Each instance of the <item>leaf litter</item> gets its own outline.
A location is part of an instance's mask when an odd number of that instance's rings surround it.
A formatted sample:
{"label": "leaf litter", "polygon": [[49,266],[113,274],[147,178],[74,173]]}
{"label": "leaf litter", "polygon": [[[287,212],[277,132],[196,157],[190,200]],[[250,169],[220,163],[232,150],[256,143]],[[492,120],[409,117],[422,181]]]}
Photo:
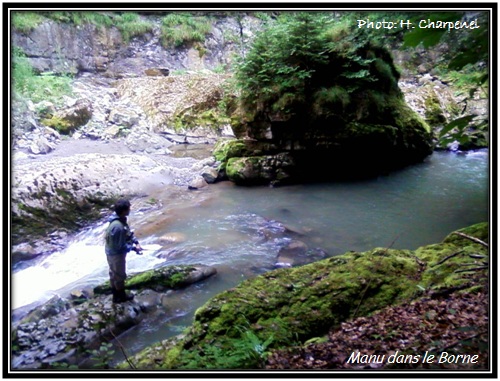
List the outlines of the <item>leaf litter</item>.
{"label": "leaf litter", "polygon": [[[489,292],[485,285],[479,292],[456,291],[447,293],[426,291],[423,296],[417,300],[400,305],[387,307],[367,317],[359,317],[345,322],[329,332],[326,342],[317,342],[305,346],[289,348],[272,352],[267,361],[266,369],[359,369],[402,369],[485,370],[489,369]],[[462,360],[466,355],[467,361]]]}

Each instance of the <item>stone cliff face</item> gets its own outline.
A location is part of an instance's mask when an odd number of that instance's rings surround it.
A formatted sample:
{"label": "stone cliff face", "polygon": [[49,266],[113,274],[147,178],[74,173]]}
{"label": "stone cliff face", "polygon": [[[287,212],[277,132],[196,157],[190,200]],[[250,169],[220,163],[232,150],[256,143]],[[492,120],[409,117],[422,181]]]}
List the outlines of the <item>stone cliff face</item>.
{"label": "stone cliff face", "polygon": [[30,32],[25,34],[14,30],[12,36],[12,44],[20,48],[27,56],[35,70],[39,72],[69,73],[77,75],[87,72],[103,75],[114,78],[145,76],[145,70],[160,67],[172,70],[198,70],[207,69],[212,70],[229,64],[233,53],[239,52],[246,44],[260,24],[258,19],[243,14],[241,18],[225,17],[216,18],[211,31],[207,36],[202,49],[197,48],[190,44],[176,48],[164,48],[160,41],[161,19],[157,16],[142,16],[154,25],[153,30],[139,37],[132,38],[129,43],[125,42],[119,30],[115,27],[103,28],[88,24],[78,26],[54,22],[48,19]]}
{"label": "stone cliff face", "polygon": [[[12,44],[23,52],[37,73],[74,74],[73,96],[66,98],[61,110],[48,102],[37,104],[29,101],[13,99],[11,124],[13,155],[13,180],[12,199],[16,244],[24,240],[30,226],[45,235],[46,229],[58,229],[50,213],[70,218],[77,212],[83,220],[87,218],[86,212],[94,204],[104,204],[117,193],[130,195],[138,192],[135,183],[123,181],[123,173],[128,178],[147,175],[156,178],[158,184],[187,185],[209,172],[214,178],[215,159],[204,164],[188,174],[178,172],[175,163],[167,162],[173,145],[195,143],[212,144],[222,136],[231,136],[244,121],[236,115],[230,120],[223,109],[236,95],[227,90],[230,75],[218,73],[230,64],[235,53],[242,53],[263,23],[251,14],[239,12],[234,15],[216,15],[203,43],[165,49],[161,42],[161,19],[159,15],[141,15],[154,26],[150,32],[126,41],[117,27],[103,28],[88,24],[77,26],[46,20],[28,33],[12,30]],[[235,181],[268,183],[284,181],[291,175],[309,173],[319,167],[330,172],[342,171],[349,155],[366,156],[366,151],[360,148],[357,140],[333,160],[324,155],[302,166],[295,165],[302,157],[288,155],[286,147],[264,141],[264,146],[256,147],[255,141],[243,139],[230,148],[223,146],[216,158],[230,163],[228,173]],[[433,96],[442,107],[444,102],[453,102],[452,97],[444,98],[446,87],[423,72],[417,79],[400,81],[399,85],[412,109],[425,118],[425,100]],[[73,147],[72,155],[79,153],[76,139],[117,142],[125,148],[124,152],[107,151],[102,153],[118,153],[97,158],[88,156],[75,157],[47,154],[69,144]],[[69,126],[67,136],[62,136],[60,120],[73,113],[78,121],[84,119],[85,125]],[[430,152],[427,132],[421,131],[425,136],[423,150],[418,150],[419,160]],[[375,158],[380,157],[377,147],[380,143],[365,139]],[[154,155],[153,158],[137,159],[134,154]],[[55,118],[50,119],[41,114],[54,114]],[[264,138],[269,129],[269,125],[264,125]],[[277,133],[279,121],[272,126]],[[407,142],[405,134],[400,140]],[[120,187],[112,186],[118,181]]]}

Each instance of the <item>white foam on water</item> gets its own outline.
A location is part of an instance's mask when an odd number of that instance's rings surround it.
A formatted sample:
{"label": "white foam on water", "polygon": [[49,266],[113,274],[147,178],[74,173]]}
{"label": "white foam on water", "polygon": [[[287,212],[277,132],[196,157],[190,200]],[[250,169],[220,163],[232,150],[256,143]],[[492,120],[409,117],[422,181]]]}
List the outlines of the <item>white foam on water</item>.
{"label": "white foam on water", "polygon": [[[96,285],[108,279],[108,267],[103,246],[89,243],[90,238],[70,244],[64,251],[51,254],[39,264],[17,272],[12,275],[12,308],[15,309],[37,301],[45,301],[54,295],[69,292],[65,287],[75,284],[86,284],[86,279]],[[164,261],[155,257],[154,253],[162,247],[158,245],[145,245],[143,255],[139,256],[132,252],[127,255],[127,272],[145,271]]]}

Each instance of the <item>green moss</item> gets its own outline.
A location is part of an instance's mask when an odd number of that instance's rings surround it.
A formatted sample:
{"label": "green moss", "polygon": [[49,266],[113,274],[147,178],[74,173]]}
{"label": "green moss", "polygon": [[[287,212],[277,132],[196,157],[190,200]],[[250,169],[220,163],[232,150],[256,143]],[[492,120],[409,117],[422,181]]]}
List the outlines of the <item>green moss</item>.
{"label": "green moss", "polygon": [[226,167],[226,171],[228,178],[236,183],[237,183],[241,182],[245,180],[245,178],[242,173],[246,166],[247,161],[248,162],[246,158],[230,158],[227,163]]}
{"label": "green moss", "polygon": [[165,357],[164,364],[165,368],[167,369],[171,368],[174,364],[179,362],[179,356],[181,355],[182,351],[182,347],[180,346],[175,346],[170,350],[168,351]]}
{"label": "green moss", "polygon": [[225,113],[216,108],[209,108],[212,106],[204,104],[206,105],[196,107],[186,110],[182,110],[182,112],[174,114],[172,121],[176,130],[179,131],[183,129],[191,129],[199,127],[211,128],[215,130],[224,125],[229,124],[229,119]]}
{"label": "green moss", "polygon": [[[469,277],[460,272],[473,262],[470,255],[481,255],[488,256],[488,249],[482,245],[454,233],[452,233],[445,238],[442,243],[421,247],[414,252],[416,256],[428,263],[427,269],[422,279],[422,285],[426,288],[462,288],[468,286],[470,282]],[[457,231],[468,236],[475,237],[487,243],[488,239],[488,223],[480,223],[467,228]]]}
{"label": "green moss", "polygon": [[415,131],[424,131],[430,134],[432,131],[431,127],[414,111],[405,103],[404,98],[392,98],[391,104],[389,106],[394,112],[395,124],[405,130],[415,129]]}
{"label": "green moss", "polygon": [[[469,236],[475,237],[486,243],[488,242],[489,234],[489,225],[487,222],[483,222],[459,230],[456,232],[462,233]],[[446,237],[443,241],[443,243],[450,243],[456,245],[463,245],[472,242],[469,240],[453,232]]]}
{"label": "green moss", "polygon": [[[450,253],[461,251],[466,254],[471,252],[487,254],[487,248],[468,239],[452,234],[441,243],[422,247],[414,251],[378,248],[365,252],[352,252],[296,268],[275,270],[245,281],[236,287],[218,294],[196,311],[193,324],[184,338],[180,339],[180,347],[166,351],[163,357],[169,360],[157,365],[149,362],[149,366],[165,369],[200,369],[218,367],[228,368],[233,367],[244,368],[255,363],[234,349],[241,344],[242,336],[238,327],[245,326],[258,340],[272,342],[272,348],[281,348],[309,340],[325,333],[350,318],[366,316],[389,305],[394,305],[417,298],[423,289],[440,289],[448,287],[461,287],[470,292],[479,289],[477,284],[472,284],[469,277],[455,271],[471,258],[466,255],[459,255],[442,262]],[[488,225],[484,223],[461,230],[465,234],[487,241]],[[139,354],[138,358],[147,363],[145,355]]]}
{"label": "green moss", "polygon": [[[125,286],[129,289],[142,289],[146,288],[161,289],[177,289],[185,286],[189,283],[187,280],[188,276],[197,268],[187,265],[182,265],[180,266],[167,266],[147,271],[137,274],[133,274],[126,279]],[[111,290],[109,281],[106,281],[105,283],[94,288],[94,293],[99,294],[109,293]]]}
{"label": "green moss", "polygon": [[[344,261],[330,259],[294,269],[277,270],[244,282],[237,288],[221,293],[196,312],[195,319],[190,335],[191,342],[187,350],[197,341],[201,346],[216,339],[221,335],[234,338],[238,333],[230,328],[241,324],[245,321],[263,337],[269,337],[277,331],[269,322],[280,316],[282,326],[287,327],[285,331],[293,333],[294,338],[305,340],[325,332],[330,328],[356,313],[361,316],[373,311],[392,302],[410,297],[416,288],[410,286],[417,283],[419,266],[413,255],[409,252],[393,250],[376,250],[359,255],[347,254],[343,256]],[[288,342],[293,338],[289,337],[281,339]]]}
{"label": "green moss", "polygon": [[244,142],[240,140],[236,140],[219,140],[214,147],[213,154],[217,161],[226,162],[231,158],[240,157],[244,156],[249,152]]}
{"label": "green moss", "polygon": [[438,98],[434,92],[425,99],[425,113],[426,121],[429,125],[434,126],[440,126],[447,122],[445,117]]}
{"label": "green moss", "polygon": [[[237,184],[259,184],[271,181],[275,176],[276,169],[268,165],[269,163],[268,157],[264,156],[248,156],[246,157],[234,157],[229,159],[226,165],[226,172],[228,179]],[[281,176],[286,179],[286,173]]]}
{"label": "green moss", "polygon": [[60,118],[56,116],[51,116],[53,117],[41,120],[41,123],[46,126],[53,128],[59,132],[63,134],[68,134],[72,132],[75,128],[71,123],[66,120]]}

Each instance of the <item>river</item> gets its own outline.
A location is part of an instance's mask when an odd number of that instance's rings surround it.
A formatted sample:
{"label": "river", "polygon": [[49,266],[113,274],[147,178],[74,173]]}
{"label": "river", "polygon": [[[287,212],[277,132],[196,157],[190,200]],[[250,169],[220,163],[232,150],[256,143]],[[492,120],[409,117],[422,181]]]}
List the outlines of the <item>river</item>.
{"label": "river", "polygon": [[[189,264],[198,263],[217,267],[217,276],[181,291],[169,292],[163,308],[139,325],[119,337],[120,343],[130,355],[149,345],[177,334],[190,325],[195,310],[216,294],[236,285],[243,280],[275,268],[278,251],[291,240],[286,236],[262,237],[262,224],[279,222],[298,234],[300,240],[310,248],[317,248],[331,257],[350,250],[364,251],[377,247],[415,249],[420,246],[439,242],[451,231],[489,219],[489,162],[487,149],[465,154],[436,152],[422,163],[378,178],[364,181],[297,185],[282,187],[238,187],[228,182],[218,183],[194,192],[185,192],[175,197],[157,192],[148,196],[155,207],[132,209],[129,221],[146,250],[141,257],[130,253],[127,265],[129,273],[144,270],[166,264]],[[102,238],[106,223],[102,221],[72,238],[66,250],[33,261],[30,266],[22,266],[12,272],[12,309],[28,308],[41,303],[56,294],[64,295],[75,289],[94,286],[107,279],[107,267],[103,251]],[[171,243],[160,242],[160,237],[173,236]]]}

